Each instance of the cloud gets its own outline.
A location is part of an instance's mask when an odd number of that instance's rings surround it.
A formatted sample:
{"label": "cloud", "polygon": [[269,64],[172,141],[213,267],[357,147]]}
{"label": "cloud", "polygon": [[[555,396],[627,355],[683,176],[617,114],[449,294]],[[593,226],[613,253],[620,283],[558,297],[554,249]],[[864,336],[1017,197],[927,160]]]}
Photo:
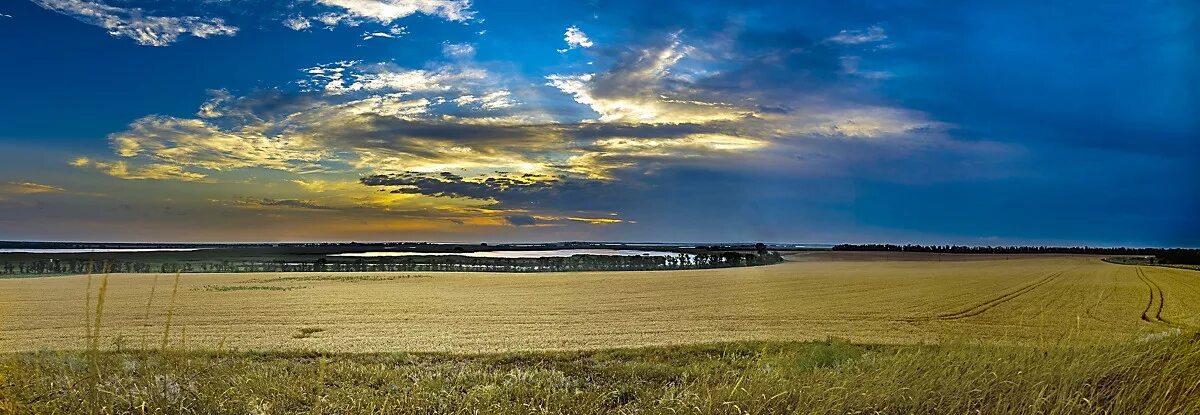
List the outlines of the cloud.
{"label": "cloud", "polygon": [[281,22],[284,26],[296,31],[302,31],[311,28],[312,24],[311,20],[301,16],[294,16],[285,19]]}
{"label": "cloud", "polygon": [[561,53],[564,53],[569,50],[577,48],[589,48],[594,45],[593,41],[580,29],[576,26],[572,26],[567,28],[564,34],[564,39],[567,44],[567,48],[557,50]]}
{"label": "cloud", "polygon": [[454,90],[465,91],[476,85],[487,82],[490,75],[486,70],[470,66],[441,64],[422,69],[401,68],[388,64],[363,64],[353,61],[345,61],[310,68],[306,70],[310,77],[299,84],[310,90],[319,90],[327,94],[336,95],[357,92],[387,92],[404,93],[441,92]]}
{"label": "cloud", "polygon": [[65,189],[55,186],[29,182],[5,182],[0,184],[0,193],[9,194],[30,194],[53,193],[65,192]]}
{"label": "cloud", "polygon": [[842,30],[837,34],[826,39],[827,41],[838,44],[853,45],[885,41],[888,37],[884,29],[877,25],[873,25],[864,30]]}
{"label": "cloud", "polygon": [[187,171],[182,167],[178,165],[155,163],[146,164],[139,167],[130,168],[129,164],[122,160],[112,161],[103,161],[93,160],[86,157],[79,157],[69,162],[72,166],[80,168],[93,168],[112,177],[129,180],[170,180],[200,182],[206,180],[207,175],[199,173]]}
{"label": "cloud", "polygon": [[394,21],[418,13],[442,18],[451,21],[464,22],[472,19],[474,14],[470,7],[470,0],[316,0],[316,3],[344,10],[343,13],[327,17],[323,22],[329,25],[335,25],[343,19],[366,19],[389,25]]}
{"label": "cloud", "polygon": [[445,57],[450,58],[472,58],[475,54],[475,49],[474,45],[467,43],[450,43],[448,42],[443,44],[442,52]]}
{"label": "cloud", "polygon": [[217,171],[241,168],[256,167],[298,171],[318,168],[314,163],[322,158],[327,153],[316,141],[300,136],[271,136],[265,125],[258,123],[240,126],[232,130],[224,130],[206,120],[153,116],[149,116],[134,122],[127,131],[110,135],[109,139],[117,155],[127,158],[144,157],[169,165],[197,167]]}
{"label": "cloud", "polygon": [[677,35],[671,35],[666,44],[638,49],[625,54],[606,72],[568,75],[556,74],[547,76],[547,84],[573,96],[576,102],[587,105],[600,116],[598,122],[651,123],[680,123],[731,120],[753,116],[754,110],[704,97],[703,91],[699,91],[687,73],[673,73],[672,69],[694,49],[681,41]]}
{"label": "cloud", "polygon": [[402,26],[390,26],[386,32],[364,32],[362,39],[364,40],[368,40],[376,38],[397,38],[406,34],[407,34],[406,27]]}
{"label": "cloud", "polygon": [[[702,71],[696,67],[713,51],[697,51],[672,33],[664,43],[628,50],[603,70],[593,74],[549,76],[550,83],[601,115],[596,120],[558,121],[536,107],[525,109],[501,83],[506,79],[468,61],[433,63],[419,69],[351,61],[337,62],[306,69],[301,92],[266,91],[237,98],[224,91],[212,91],[213,98],[201,105],[197,118],[146,116],[108,138],[115,153],[130,163],[122,170],[108,161],[110,175],[140,179],[154,174],[137,170],[142,165],[176,166],[176,175],[185,180],[201,180],[217,172],[255,168],[300,174],[316,173],[381,175],[450,172],[471,178],[463,182],[446,183],[423,181],[412,194],[451,198],[462,197],[483,200],[516,200],[513,194],[536,194],[540,185],[506,182],[505,172],[542,177],[534,182],[557,180],[556,189],[578,187],[576,181],[613,181],[625,170],[670,168],[677,165],[729,170],[732,160],[763,168],[797,159],[768,152],[799,153],[809,137],[894,139],[940,130],[941,125],[912,110],[832,100],[829,96],[799,90],[774,95],[780,87],[760,73]],[[694,50],[700,63],[683,61]],[[487,188],[489,178],[506,190]],[[763,157],[775,160],[768,164],[751,160]],[[725,83],[739,85],[736,91],[725,90]],[[171,174],[157,166],[159,175]]]}
{"label": "cloud", "polygon": [[510,177],[506,174],[480,179],[466,179],[449,172],[433,174],[414,172],[406,172],[397,174],[368,176],[360,180],[364,185],[397,187],[391,192],[396,193],[423,194],[430,196],[456,198],[468,198],[500,201],[531,200],[538,199],[536,195],[558,191],[560,186],[559,180],[531,174]]}
{"label": "cloud", "polygon": [[574,217],[566,217],[565,220],[578,222],[582,222],[594,225],[608,225],[622,223],[628,222],[619,219],[613,218],[596,218]]}
{"label": "cloud", "polygon": [[104,28],[113,36],[127,37],[142,45],[155,46],[166,46],[179,40],[180,35],[189,35],[200,38],[206,38],[212,36],[234,36],[239,28],[226,24],[222,18],[207,18],[195,16],[157,16],[149,14],[143,9],[112,6],[100,2],[81,0],[32,0],[37,4],[44,8],[73,17],[77,20]]}
{"label": "cloud", "polygon": [[534,226],[539,222],[533,216],[527,215],[511,215],[504,217],[507,223],[513,226]]}
{"label": "cloud", "polygon": [[473,106],[486,110],[493,110],[509,108],[517,104],[510,97],[511,91],[503,90],[489,92],[481,96],[465,95],[460,96],[451,101],[462,107]]}
{"label": "cloud", "polygon": [[336,210],[336,208],[319,204],[312,201],[294,199],[248,198],[244,198],[234,201],[239,205],[249,207],[277,207],[316,210]]}
{"label": "cloud", "polygon": [[636,208],[634,196],[647,197],[684,172],[772,176],[836,175],[865,170],[893,176],[896,172],[871,166],[895,166],[898,160],[941,162],[949,157],[921,157],[922,153],[965,154],[979,150],[948,139],[947,126],[918,111],[886,105],[869,93],[874,82],[846,74],[841,52],[823,41],[779,35],[773,47],[687,38],[674,32],[600,55],[592,73],[550,74],[544,79],[552,88],[534,88],[524,75],[474,61],[462,45],[443,44],[445,59],[416,68],[389,63],[337,62],[307,68],[295,86],[240,95],[216,89],[193,117],[145,116],[108,137],[117,161],[86,159],[78,163],[118,178],[222,182],[251,174],[285,183],[252,200],[254,205],[290,208],[293,215],[323,207],[363,215],[404,215],[485,226],[512,224],[506,217],[529,216],[540,226],[573,226],[632,222],[621,212]]}
{"label": "cloud", "polygon": [[861,57],[855,56],[842,56],[840,60],[842,67],[843,73],[847,75],[859,76],[867,79],[880,80],[891,78],[893,74],[886,71],[878,71],[864,70],[860,68]]}

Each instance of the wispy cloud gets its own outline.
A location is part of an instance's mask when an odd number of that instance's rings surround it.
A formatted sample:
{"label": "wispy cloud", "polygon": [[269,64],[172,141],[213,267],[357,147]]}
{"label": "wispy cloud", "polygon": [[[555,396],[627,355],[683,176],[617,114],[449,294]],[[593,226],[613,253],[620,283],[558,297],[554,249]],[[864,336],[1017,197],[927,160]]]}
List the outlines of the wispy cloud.
{"label": "wispy cloud", "polygon": [[312,21],[308,19],[301,16],[293,16],[291,17],[285,18],[282,22],[283,25],[293,30],[300,31],[306,30],[312,27]]}
{"label": "wispy cloud", "polygon": [[5,182],[0,184],[0,193],[13,194],[30,194],[53,193],[65,192],[65,189],[55,186],[29,182]]}
{"label": "wispy cloud", "polygon": [[112,177],[129,180],[171,180],[196,182],[205,180],[208,175],[184,170],[182,166],[170,164],[156,163],[147,164],[132,168],[124,161],[94,161],[84,158],[78,158],[70,163],[76,167],[83,168],[93,168]]}
{"label": "wispy cloud", "polygon": [[155,16],[140,8],[124,8],[95,1],[77,0],[32,0],[44,8],[73,17],[83,22],[104,28],[113,36],[127,37],[142,45],[155,46],[166,46],[179,40],[181,35],[189,35],[200,38],[206,38],[212,36],[233,36],[238,32],[238,28],[228,24],[221,18],[210,18],[194,16]]}
{"label": "wispy cloud", "polygon": [[392,26],[387,28],[387,31],[383,31],[365,32],[362,37],[363,40],[370,40],[376,38],[397,38],[407,34],[406,27],[402,26]]}
{"label": "wispy cloud", "polygon": [[319,204],[313,201],[294,199],[251,198],[242,198],[235,201],[238,205],[255,208],[266,207],[277,207],[303,209],[318,210],[336,210],[336,208]]}
{"label": "wispy cloud", "polygon": [[443,43],[442,54],[449,58],[463,59],[464,58],[470,58],[474,56],[476,51],[474,45],[467,43],[451,43],[447,42]]}
{"label": "wispy cloud", "polygon": [[842,30],[837,34],[831,37],[827,38],[827,41],[839,44],[853,45],[885,41],[888,37],[883,27],[876,26],[871,26],[864,30]]}
{"label": "wispy cloud", "polygon": [[547,84],[573,96],[577,102],[588,106],[599,115],[600,122],[652,123],[680,123],[731,120],[753,116],[753,110],[703,97],[705,91],[695,88],[694,81],[688,79],[687,74],[671,72],[675,65],[695,49],[683,43],[676,35],[672,35],[664,45],[636,49],[622,56],[609,70],[599,73],[571,74],[556,74],[547,76]]}

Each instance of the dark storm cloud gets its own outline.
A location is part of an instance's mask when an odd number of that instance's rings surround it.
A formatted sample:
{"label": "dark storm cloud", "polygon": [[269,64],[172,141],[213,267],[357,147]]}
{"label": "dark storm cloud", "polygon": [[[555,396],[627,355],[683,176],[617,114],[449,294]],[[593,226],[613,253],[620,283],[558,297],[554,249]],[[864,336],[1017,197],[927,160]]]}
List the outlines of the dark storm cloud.
{"label": "dark storm cloud", "polygon": [[508,224],[515,226],[532,226],[538,223],[537,219],[531,216],[527,215],[510,215],[505,218]]}
{"label": "dark storm cloud", "polygon": [[513,209],[533,209],[551,211],[606,211],[621,205],[624,199],[619,193],[640,186],[635,182],[601,181],[571,178],[551,179],[538,176],[501,173],[494,177],[466,179],[449,173],[442,173],[434,175],[408,172],[400,174],[364,176],[360,181],[363,185],[388,188],[392,193],[415,194],[439,197],[466,198],[495,201],[500,208]]}
{"label": "dark storm cloud", "polygon": [[315,202],[295,199],[277,199],[263,198],[259,199],[249,198],[238,199],[238,204],[249,206],[272,207],[281,207],[318,210],[335,210],[336,208],[319,204]]}

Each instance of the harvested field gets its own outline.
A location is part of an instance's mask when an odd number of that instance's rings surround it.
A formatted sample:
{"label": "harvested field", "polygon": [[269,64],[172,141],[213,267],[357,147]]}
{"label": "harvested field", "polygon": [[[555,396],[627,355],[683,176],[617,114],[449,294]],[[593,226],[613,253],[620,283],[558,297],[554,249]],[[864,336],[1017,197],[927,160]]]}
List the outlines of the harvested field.
{"label": "harvested field", "polygon": [[[772,266],[688,271],[584,273],[492,274],[483,273],[373,274],[348,278],[319,274],[183,274],[175,300],[169,343],[194,349],[317,350],[336,352],[416,351],[484,352],[493,351],[602,348],[751,340],[809,340],[836,337],[864,343],[906,344],[961,340],[1024,344],[1069,340],[1088,343],[1121,341],[1200,326],[1200,271],[1110,264],[1089,256],[929,256],[830,254],[791,257],[787,263]],[[85,347],[86,276],[0,280],[0,349],[19,351]],[[156,347],[163,335],[167,313],[172,304],[172,275],[156,278],[151,274],[112,274],[109,279],[100,333],[102,346]],[[297,331],[312,326],[323,330],[296,337]],[[250,289],[206,289],[243,286]]]}

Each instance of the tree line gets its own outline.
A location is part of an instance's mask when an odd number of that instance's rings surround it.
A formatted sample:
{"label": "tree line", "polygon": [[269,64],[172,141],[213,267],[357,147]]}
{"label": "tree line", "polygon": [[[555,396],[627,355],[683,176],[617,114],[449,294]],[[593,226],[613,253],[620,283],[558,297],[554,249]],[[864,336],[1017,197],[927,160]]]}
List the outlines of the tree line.
{"label": "tree line", "polygon": [[662,270],[698,269],[764,265],[782,262],[782,257],[776,252],[739,253],[731,252],[682,254],[671,256],[629,256],[577,255],[569,257],[522,258],[486,258],[459,256],[417,256],[345,260],[321,258],[311,261],[299,261],[282,259],[270,260],[149,262],[117,259],[100,261],[80,259],[49,259],[30,261],[4,262],[0,269],[3,275],[39,275],[101,273],[106,271],[118,273],[181,272],[219,273],[260,272],[363,272],[454,271],[519,272]]}
{"label": "tree line", "polygon": [[1168,264],[1189,264],[1196,265],[1200,264],[1200,249],[1168,248],[1090,247],[1016,246],[971,246],[949,245],[918,245],[908,244],[904,245],[886,244],[842,244],[833,246],[833,251],[877,251],[900,252],[917,252],[971,254],[1074,254],[1097,255],[1129,255],[1154,256],[1158,262]]}

